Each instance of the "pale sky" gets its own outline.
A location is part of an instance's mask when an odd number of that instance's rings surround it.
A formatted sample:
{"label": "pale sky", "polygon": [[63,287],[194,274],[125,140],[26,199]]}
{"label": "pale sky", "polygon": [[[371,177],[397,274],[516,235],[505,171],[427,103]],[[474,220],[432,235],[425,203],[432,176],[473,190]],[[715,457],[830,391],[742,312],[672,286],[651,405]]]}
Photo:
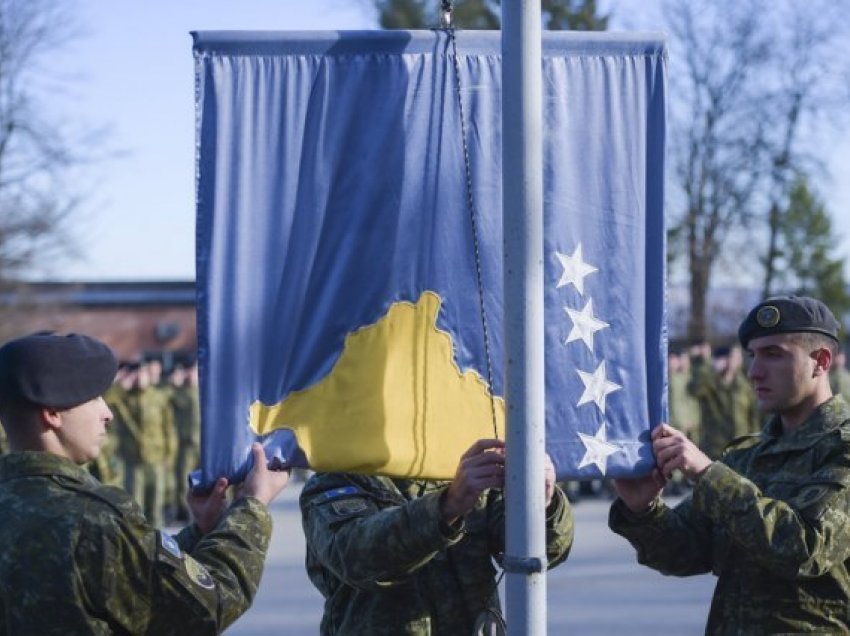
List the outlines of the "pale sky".
{"label": "pale sky", "polygon": [[[53,73],[75,77],[77,90],[54,105],[70,120],[109,128],[108,147],[115,150],[114,157],[95,167],[98,184],[75,226],[81,256],[42,273],[46,278],[72,280],[189,280],[194,278],[194,70],[189,32],[195,30],[335,30],[376,28],[376,16],[368,0],[149,0],[76,0],[79,23],[86,32],[51,63]],[[850,253],[850,131],[834,138],[827,161],[833,180],[821,189],[837,230],[843,237],[844,254]],[[615,18],[622,17],[628,9],[644,9],[643,3],[628,2],[616,3]],[[629,25],[627,19],[618,19],[615,26]]]}

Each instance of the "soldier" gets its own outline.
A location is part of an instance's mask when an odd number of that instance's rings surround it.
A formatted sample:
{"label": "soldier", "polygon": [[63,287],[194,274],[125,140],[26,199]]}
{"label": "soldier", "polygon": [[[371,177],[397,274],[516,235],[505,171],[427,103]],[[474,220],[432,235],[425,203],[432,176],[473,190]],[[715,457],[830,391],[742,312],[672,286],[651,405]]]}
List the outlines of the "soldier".
{"label": "soldier", "polygon": [[840,348],[837,353],[830,374],[830,384],[834,395],[841,395],[845,400],[850,401],[850,373],[846,366],[846,354],[843,348]]}
{"label": "soldier", "polygon": [[[306,564],[309,577],[325,598],[325,609],[320,631],[322,635],[339,634],[504,634],[492,557],[500,558],[504,550],[504,503],[501,490],[504,482],[504,444],[497,440],[479,440],[463,455],[452,483],[414,481],[338,473],[317,473],[306,482],[300,500],[307,549]],[[549,461],[546,472],[546,501],[547,553],[550,568],[566,559],[573,540],[572,511],[565,495],[555,484],[554,469]]]}
{"label": "soldier", "polygon": [[219,478],[209,496],[196,496],[189,502],[196,521],[174,538],[150,526],[136,503],[124,491],[98,483],[82,466],[98,456],[112,416],[101,395],[114,379],[117,364],[111,351],[103,343],[81,335],[62,336],[40,333],[9,342],[0,349],[0,413],[12,451],[0,459],[0,546],[0,634],[218,634],[248,608],[258,586],[271,533],[271,519],[266,507],[286,484],[288,473],[268,471],[261,445],[252,449],[254,465],[233,504],[226,506],[227,479]]}
{"label": "soldier", "polygon": [[688,384],[688,391],[699,403],[700,435],[698,444],[703,453],[714,459],[718,458],[727,444],[738,437],[756,432],[759,428],[760,420],[755,396],[742,369],[742,350],[736,346],[730,348],[716,356],[716,368],[711,365],[711,349],[708,343],[692,347],[692,369],[691,380]]}
{"label": "soldier", "polygon": [[[847,633],[850,627],[850,406],[840,397],[831,397],[829,371],[837,345],[838,323],[823,302],[805,297],[777,297],[762,302],[751,311],[739,328],[739,340],[752,358],[749,374],[762,412],[774,414],[761,433],[739,439],[728,448],[720,460],[712,461],[680,432],[664,424],[651,432],[657,468],[645,478],[614,480],[619,497],[610,510],[609,526],[635,546],[639,562],[666,574],[682,576],[711,572],[719,576],[705,632],[714,634]],[[664,483],[677,468],[695,482],[692,495],[672,510],[658,498]]]}
{"label": "soldier", "polygon": [[687,391],[687,386],[690,379],[690,358],[686,352],[671,352],[668,356],[668,368],[669,402],[670,424],[682,431],[693,441],[699,441],[699,402]]}
{"label": "soldier", "polygon": [[176,515],[178,520],[183,520],[188,513],[183,503],[188,486],[188,474],[197,467],[200,460],[200,416],[198,386],[198,371],[197,364],[192,364],[188,369],[181,365],[176,365],[170,377],[172,387],[170,399],[178,441],[178,450],[175,466],[174,480],[178,495]]}
{"label": "soldier", "polygon": [[168,475],[174,468],[170,458],[176,455],[177,439],[171,408],[165,393],[151,386],[147,365],[142,363],[136,373],[136,384],[125,396],[126,410],[121,413],[127,435],[123,441],[127,459],[125,487],[136,499],[154,525],[161,525],[166,502],[165,495]]}

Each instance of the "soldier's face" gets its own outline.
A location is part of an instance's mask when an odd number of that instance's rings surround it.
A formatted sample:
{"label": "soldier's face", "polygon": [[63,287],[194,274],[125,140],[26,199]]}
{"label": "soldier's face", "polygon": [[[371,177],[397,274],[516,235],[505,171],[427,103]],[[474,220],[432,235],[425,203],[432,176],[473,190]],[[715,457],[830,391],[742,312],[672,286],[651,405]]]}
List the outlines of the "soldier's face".
{"label": "soldier's face", "polygon": [[106,440],[106,427],[112,419],[111,411],[103,399],[99,397],[74,407],[58,412],[61,420],[61,426],[57,433],[60,438],[66,457],[79,464],[91,461],[99,455],[101,448]]}
{"label": "soldier's face", "polygon": [[752,361],[749,374],[756,395],[759,408],[764,412],[781,414],[792,411],[809,401],[817,390],[817,379],[815,373],[817,362],[810,351],[794,340],[793,335],[785,334],[776,334],[751,340],[747,349]]}

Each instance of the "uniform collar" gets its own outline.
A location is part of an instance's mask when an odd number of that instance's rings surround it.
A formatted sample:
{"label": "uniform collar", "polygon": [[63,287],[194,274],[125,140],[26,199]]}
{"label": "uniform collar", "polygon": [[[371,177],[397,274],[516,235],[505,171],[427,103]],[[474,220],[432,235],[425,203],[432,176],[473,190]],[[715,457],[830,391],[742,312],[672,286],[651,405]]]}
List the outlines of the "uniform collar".
{"label": "uniform collar", "polygon": [[843,423],[850,419],[850,408],[845,400],[840,396],[834,396],[816,408],[813,412],[799,427],[789,434],[783,434],[781,421],[779,416],[774,416],[765,427],[763,433],[769,442],[773,442],[770,452],[778,452],[808,448],[841,427]]}
{"label": "uniform collar", "polygon": [[92,478],[85,468],[76,464],[68,459],[48,452],[32,451],[22,451],[11,453],[0,458],[0,482],[17,477],[48,476],[60,475],[82,483]]}

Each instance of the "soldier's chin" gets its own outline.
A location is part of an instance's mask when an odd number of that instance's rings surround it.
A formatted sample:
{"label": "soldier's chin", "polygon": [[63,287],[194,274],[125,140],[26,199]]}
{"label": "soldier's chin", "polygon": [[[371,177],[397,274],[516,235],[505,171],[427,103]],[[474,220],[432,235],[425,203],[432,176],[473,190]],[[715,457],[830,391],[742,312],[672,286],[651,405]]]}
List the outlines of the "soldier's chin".
{"label": "soldier's chin", "polygon": [[762,413],[766,413],[773,414],[777,412],[777,405],[771,400],[761,399],[757,399],[756,401],[758,408]]}

